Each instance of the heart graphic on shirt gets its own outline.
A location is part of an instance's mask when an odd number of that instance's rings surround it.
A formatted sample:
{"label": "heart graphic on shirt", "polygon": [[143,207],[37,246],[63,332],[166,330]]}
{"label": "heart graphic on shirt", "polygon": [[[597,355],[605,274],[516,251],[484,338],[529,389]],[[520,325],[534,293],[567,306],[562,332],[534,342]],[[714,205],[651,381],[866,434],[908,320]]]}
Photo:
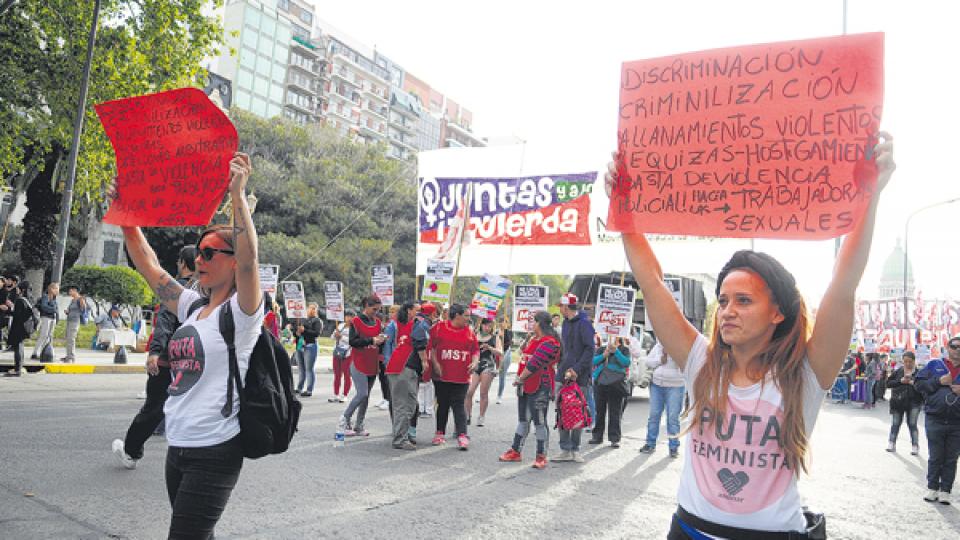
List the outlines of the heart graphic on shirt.
{"label": "heart graphic on shirt", "polygon": [[728,468],[723,468],[716,474],[721,481],[723,487],[731,497],[740,492],[749,482],[749,476],[745,473],[741,471],[733,474]]}

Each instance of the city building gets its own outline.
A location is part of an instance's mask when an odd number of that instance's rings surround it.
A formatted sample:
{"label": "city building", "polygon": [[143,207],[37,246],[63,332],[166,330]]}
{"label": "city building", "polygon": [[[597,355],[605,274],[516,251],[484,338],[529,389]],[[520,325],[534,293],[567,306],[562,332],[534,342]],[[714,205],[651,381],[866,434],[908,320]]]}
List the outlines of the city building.
{"label": "city building", "polygon": [[[898,237],[895,246],[885,260],[879,283],[878,291],[880,299],[895,299],[904,297],[904,250]],[[907,263],[906,297],[913,298],[915,289],[912,265],[908,258]]]}
{"label": "city building", "polygon": [[419,98],[424,105],[427,114],[421,115],[418,130],[419,150],[428,150],[449,147],[469,147],[486,146],[485,142],[472,133],[472,112],[457,103],[432,87],[424,81],[407,72],[405,75],[402,89]]}
{"label": "city building", "polygon": [[266,119],[283,114],[287,76],[287,67],[290,57],[290,47],[293,29],[288,16],[279,11],[276,0],[227,0],[223,10],[225,41],[219,57],[213,60],[212,71],[233,82],[233,104]]}
{"label": "city building", "polygon": [[301,124],[314,123],[319,121],[326,98],[323,88],[329,78],[326,67],[325,43],[321,36],[312,36],[312,29],[315,22],[314,6],[300,0],[277,0],[277,11],[287,16],[291,26],[290,50],[285,82],[284,116]]}

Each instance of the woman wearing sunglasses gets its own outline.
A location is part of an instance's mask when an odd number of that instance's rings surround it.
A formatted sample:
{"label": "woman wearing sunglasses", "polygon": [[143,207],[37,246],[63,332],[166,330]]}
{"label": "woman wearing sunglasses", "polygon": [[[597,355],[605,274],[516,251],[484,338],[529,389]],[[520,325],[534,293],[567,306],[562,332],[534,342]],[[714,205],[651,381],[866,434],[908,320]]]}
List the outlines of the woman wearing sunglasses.
{"label": "woman wearing sunglasses", "polygon": [[[801,471],[807,471],[811,434],[827,389],[831,388],[843,361],[853,326],[855,293],[868,259],[880,194],[895,169],[891,137],[881,134],[884,141],[874,148],[878,170],[876,185],[864,189],[867,209],[846,238],[837,257],[832,280],[823,297],[815,322],[808,318],[806,306],[792,275],[777,261],[767,254],[746,250],[736,252],[717,276],[717,305],[711,335],[703,336],[687,321],[663,281],[661,266],[643,233],[623,233],[623,246],[663,347],[682,371],[691,399],[683,468],[678,493],[678,506],[669,531],[668,539],[737,538],[807,538],[825,534],[823,517],[804,511],[796,484]],[[612,163],[607,178],[608,195],[617,180],[617,167]]]}
{"label": "woman wearing sunglasses", "polygon": [[238,422],[239,400],[233,400],[232,410],[225,411],[229,370],[227,345],[219,331],[220,309],[231,309],[235,326],[235,342],[240,378],[244,378],[252,350],[257,340],[264,315],[257,264],[257,237],[246,200],[245,187],[251,171],[250,158],[238,152],[231,161],[229,190],[235,222],[233,226],[214,226],[203,232],[197,246],[196,277],[200,288],[208,294],[204,301],[198,292],[185,289],[162,268],[139,227],[123,227],[126,246],[132,260],[166,308],[175,312],[182,323],[169,340],[168,349],[171,377],[165,409],[168,449],[165,472],[167,490],[172,509],[169,538],[210,538],[236,484],[244,458],[238,438],[240,427]]}

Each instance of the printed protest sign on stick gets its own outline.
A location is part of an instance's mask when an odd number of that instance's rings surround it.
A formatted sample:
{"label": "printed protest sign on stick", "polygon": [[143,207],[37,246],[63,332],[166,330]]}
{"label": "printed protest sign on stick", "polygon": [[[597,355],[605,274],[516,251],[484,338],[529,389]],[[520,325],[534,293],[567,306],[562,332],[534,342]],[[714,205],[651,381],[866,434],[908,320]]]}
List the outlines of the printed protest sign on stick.
{"label": "printed protest sign on stick", "polygon": [[534,324],[533,318],[537,311],[546,311],[548,307],[548,287],[540,285],[521,285],[519,284],[514,286],[513,309],[513,315],[512,330],[516,332],[532,332]]}
{"label": "printed protest sign on stick", "polygon": [[328,320],[345,321],[345,314],[343,294],[343,286],[342,282],[328,281],[324,283],[324,292],[326,308],[326,317]]}
{"label": "printed protest sign on stick", "polygon": [[385,264],[381,265],[374,265],[371,269],[371,281],[373,293],[377,295],[385,306],[391,306],[394,302],[394,279],[393,268],[391,264]]}
{"label": "printed protest sign on stick", "polygon": [[229,163],[238,146],[237,132],[230,120],[200,89],[184,88],[149,95],[127,98],[98,104],[95,108],[106,134],[115,149],[117,170],[117,196],[104,217],[103,222],[123,226],[202,226],[210,222],[229,185]]}
{"label": "printed protest sign on stick", "polygon": [[307,319],[306,301],[302,282],[296,281],[285,281],[281,283],[287,319]]}
{"label": "printed protest sign on stick", "polygon": [[421,295],[422,300],[439,303],[445,303],[449,301],[456,261],[447,261],[435,259],[429,260],[424,278],[423,289]]}
{"label": "printed protest sign on stick", "polygon": [[261,264],[259,266],[259,275],[261,290],[270,293],[275,299],[279,276],[279,265]]}
{"label": "printed protest sign on stick", "polygon": [[636,290],[628,287],[622,287],[606,284],[599,284],[598,297],[595,312],[594,325],[597,333],[603,336],[630,337],[630,331],[633,320]]}
{"label": "printed protest sign on stick", "polygon": [[510,285],[510,280],[501,276],[486,274],[481,279],[476,292],[470,305],[470,313],[483,319],[495,319],[498,310],[506,295]]}
{"label": "printed protest sign on stick", "polygon": [[883,95],[883,34],[874,33],[722,49],[623,63],[620,92],[618,181],[608,211],[608,227],[616,231],[727,237],[821,239],[847,234],[864,213],[877,178],[872,152],[881,118]]}

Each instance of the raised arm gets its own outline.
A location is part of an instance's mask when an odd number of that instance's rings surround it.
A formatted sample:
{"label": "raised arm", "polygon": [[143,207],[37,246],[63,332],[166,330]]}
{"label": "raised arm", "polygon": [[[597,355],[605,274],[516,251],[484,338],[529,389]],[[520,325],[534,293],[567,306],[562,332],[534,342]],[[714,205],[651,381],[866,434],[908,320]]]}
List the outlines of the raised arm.
{"label": "raised arm", "polygon": [[259,282],[258,259],[258,239],[246,198],[245,188],[251,169],[250,159],[248,155],[237,152],[230,163],[230,181],[229,190],[232,206],[234,247],[236,264],[236,281],[239,306],[246,315],[251,315],[261,308],[262,294]]}
{"label": "raised arm", "polygon": [[896,166],[893,160],[892,136],[881,131],[884,142],[876,145],[874,149],[878,171],[876,187],[870,195],[869,205],[863,217],[847,236],[838,254],[832,279],[821,301],[813,331],[807,347],[809,361],[822,389],[830,388],[844,361],[854,321],[855,293],[868,260],[876,218],[876,214],[880,193],[889,181]]}
{"label": "raised arm", "polygon": [[138,272],[144,277],[157,296],[160,303],[168,310],[176,314],[178,307],[178,300],[184,288],[160,266],[156,254],[145,238],[140,227],[123,227],[123,230],[127,251]]}
{"label": "raised arm", "polygon": [[[688,322],[663,281],[663,273],[659,263],[648,241],[643,233],[622,233],[622,240],[625,252],[633,274],[641,290],[646,309],[663,346],[682,370],[684,366],[697,334],[697,330]],[[612,189],[616,181],[616,165],[611,162],[606,175],[606,192],[612,198]],[[619,157],[614,153],[615,161]]]}

